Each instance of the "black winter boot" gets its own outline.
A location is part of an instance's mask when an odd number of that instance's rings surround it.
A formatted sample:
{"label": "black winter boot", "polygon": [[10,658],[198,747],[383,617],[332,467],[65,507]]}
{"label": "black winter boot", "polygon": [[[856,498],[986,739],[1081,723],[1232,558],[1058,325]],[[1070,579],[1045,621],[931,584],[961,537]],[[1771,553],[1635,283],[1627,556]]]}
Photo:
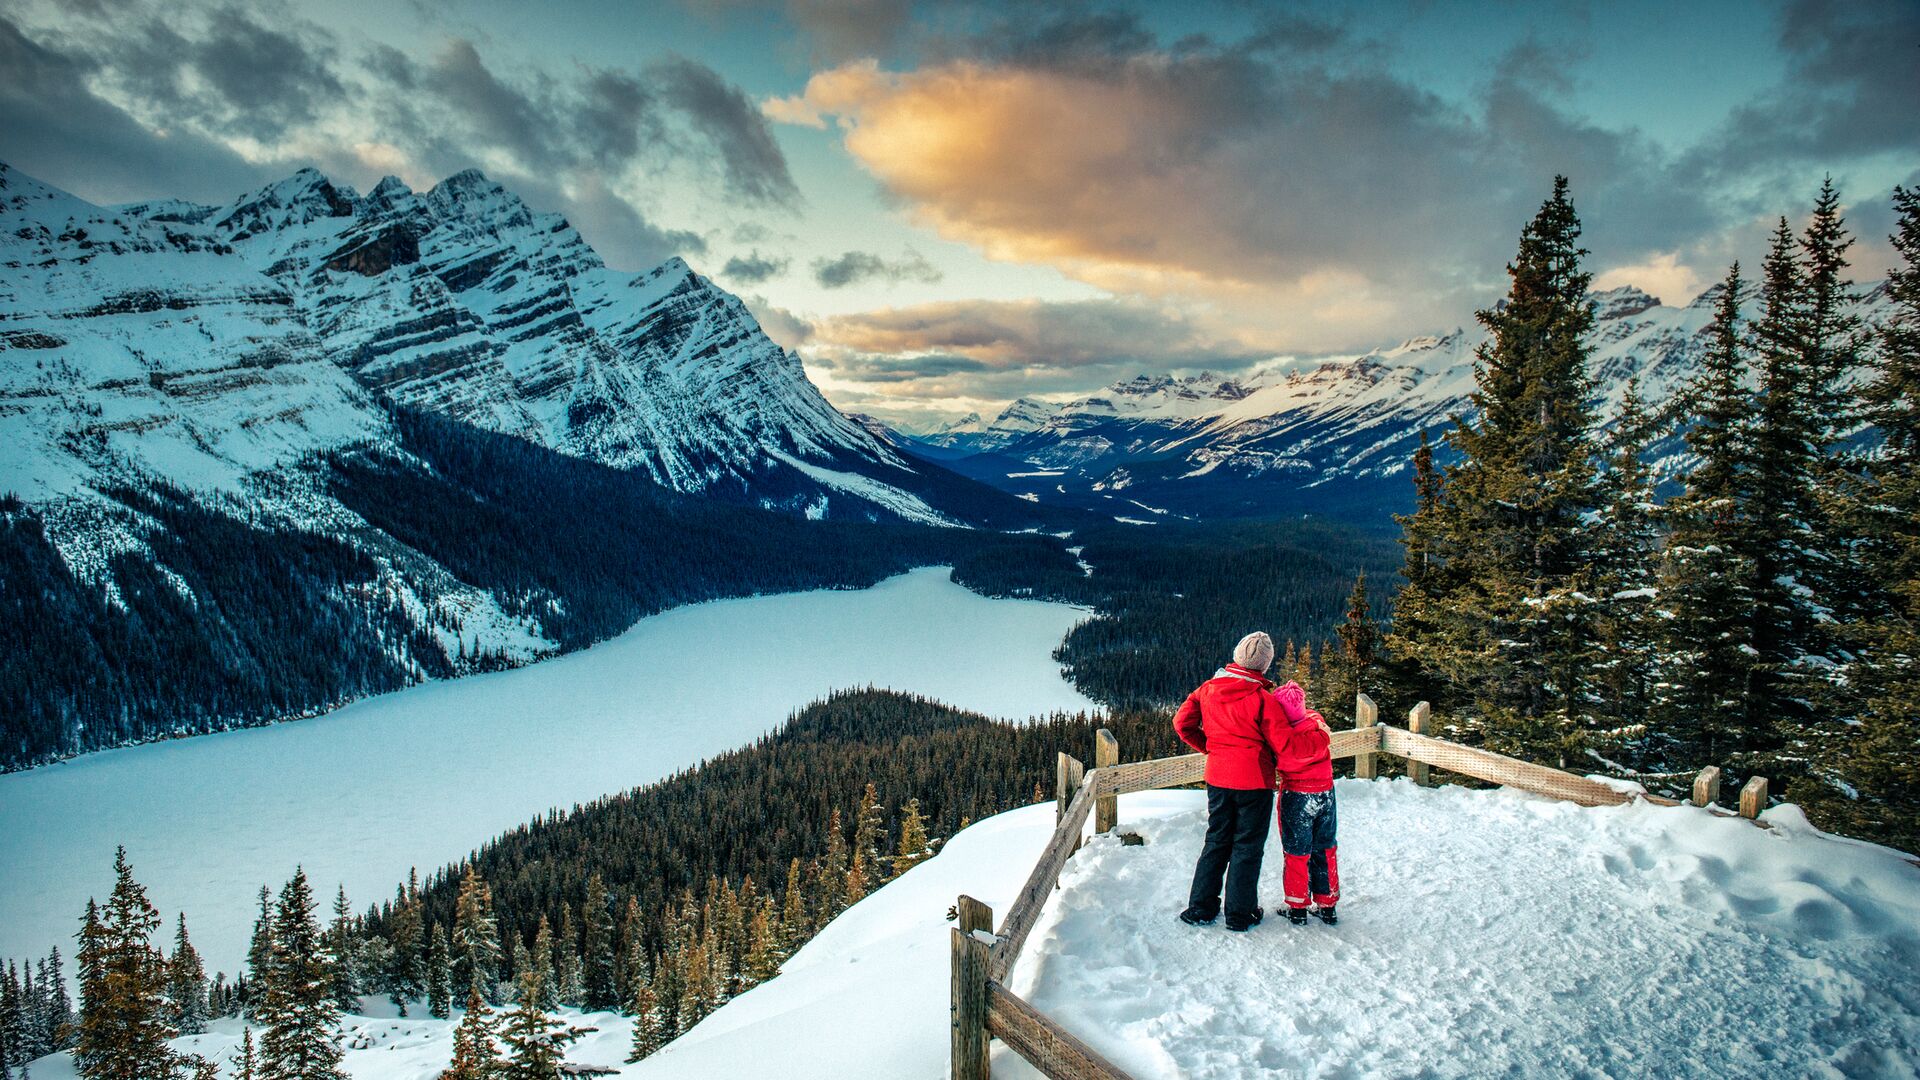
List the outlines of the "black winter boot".
{"label": "black winter boot", "polygon": [[1330,926],[1337,925],[1338,919],[1334,904],[1315,908],[1313,914],[1325,924]]}
{"label": "black winter boot", "polygon": [[1263,908],[1256,906],[1248,916],[1228,915],[1226,922],[1226,928],[1231,931],[1244,932],[1260,924],[1264,916]]}
{"label": "black winter boot", "polygon": [[1190,907],[1179,913],[1180,920],[1188,925],[1197,926],[1211,925],[1217,917],[1217,912],[1210,913]]}
{"label": "black winter boot", "polygon": [[1293,907],[1287,908],[1287,916],[1291,924],[1298,926],[1307,924],[1307,912],[1305,908]]}

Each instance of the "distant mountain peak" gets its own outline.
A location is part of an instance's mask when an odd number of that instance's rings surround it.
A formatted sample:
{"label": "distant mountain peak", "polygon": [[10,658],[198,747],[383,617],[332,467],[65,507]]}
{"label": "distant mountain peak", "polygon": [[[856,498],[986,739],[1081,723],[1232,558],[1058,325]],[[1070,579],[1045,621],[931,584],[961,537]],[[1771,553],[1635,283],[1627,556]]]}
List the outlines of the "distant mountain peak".
{"label": "distant mountain peak", "polygon": [[1591,293],[1589,299],[1595,304],[1595,320],[1617,319],[1633,316],[1663,305],[1660,299],[1632,285],[1624,285],[1612,289]]}

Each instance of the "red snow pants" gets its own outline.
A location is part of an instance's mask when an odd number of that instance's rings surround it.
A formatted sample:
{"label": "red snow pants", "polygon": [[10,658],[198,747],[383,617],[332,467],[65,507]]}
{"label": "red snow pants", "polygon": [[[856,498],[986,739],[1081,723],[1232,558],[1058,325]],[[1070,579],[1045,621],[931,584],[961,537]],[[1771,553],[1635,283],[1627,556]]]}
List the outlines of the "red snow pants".
{"label": "red snow pants", "polygon": [[1305,793],[1288,790],[1281,793],[1278,810],[1278,818],[1285,861],[1283,881],[1285,901],[1290,907],[1305,908],[1310,901],[1323,907],[1335,905],[1340,897],[1337,864],[1336,813],[1334,791]]}

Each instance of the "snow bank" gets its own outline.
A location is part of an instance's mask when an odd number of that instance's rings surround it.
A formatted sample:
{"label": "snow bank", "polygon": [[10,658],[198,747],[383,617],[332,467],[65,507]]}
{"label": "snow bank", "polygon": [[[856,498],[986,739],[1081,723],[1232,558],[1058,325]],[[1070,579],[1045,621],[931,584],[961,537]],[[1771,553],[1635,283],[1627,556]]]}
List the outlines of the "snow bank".
{"label": "snow bank", "polygon": [[[1173,919],[1205,825],[1200,794],[1184,792],[1185,812],[1144,814],[1123,799],[1121,817],[1148,841],[1131,847],[1100,837],[1074,859],[1012,987],[1137,1077],[1601,1075],[1912,1076],[1920,1054],[1920,995],[1911,978],[1920,957],[1920,871],[1890,850],[1819,834],[1791,807],[1769,814],[1772,831],[1691,809],[1634,805],[1593,810],[1516,793],[1420,788],[1403,781],[1340,783],[1342,924],[1299,928],[1273,919],[1245,936],[1186,927]],[[1278,839],[1271,843],[1261,893],[1270,907],[1280,895]],[[1004,1054],[995,1075],[1033,1075]]]}

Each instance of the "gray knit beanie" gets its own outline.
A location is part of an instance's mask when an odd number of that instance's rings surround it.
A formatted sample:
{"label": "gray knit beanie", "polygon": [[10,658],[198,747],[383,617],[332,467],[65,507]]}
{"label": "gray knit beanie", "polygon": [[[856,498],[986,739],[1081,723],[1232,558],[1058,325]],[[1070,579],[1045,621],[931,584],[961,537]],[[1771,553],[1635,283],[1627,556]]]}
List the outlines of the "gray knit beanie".
{"label": "gray knit beanie", "polygon": [[1235,664],[1252,671],[1262,673],[1266,672],[1273,662],[1275,651],[1273,642],[1267,633],[1256,631],[1242,638],[1235,648],[1233,659]]}

